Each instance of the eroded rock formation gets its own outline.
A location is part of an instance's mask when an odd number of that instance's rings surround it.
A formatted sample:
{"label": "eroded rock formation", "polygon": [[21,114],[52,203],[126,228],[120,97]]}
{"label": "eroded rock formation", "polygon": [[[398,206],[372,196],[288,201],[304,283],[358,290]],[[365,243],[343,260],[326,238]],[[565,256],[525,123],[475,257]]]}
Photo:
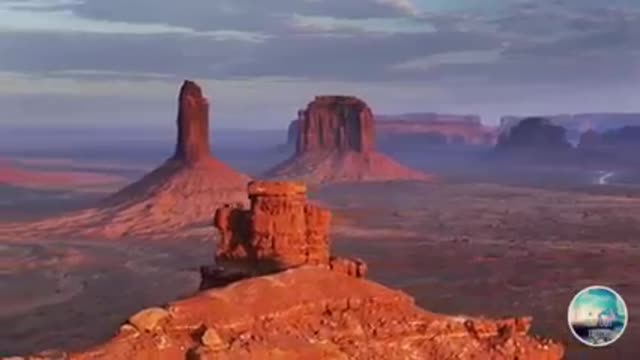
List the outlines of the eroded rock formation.
{"label": "eroded rock formation", "polygon": [[266,177],[280,179],[297,179],[313,184],[319,184],[335,182],[406,180],[430,180],[430,176],[408,168],[375,151],[375,127],[372,112],[365,102],[357,98],[348,96],[319,96],[307,106],[305,110],[300,112],[297,126],[299,127],[294,156],[266,173]]}
{"label": "eroded rock formation", "polygon": [[105,199],[95,206],[81,211],[34,223],[11,224],[0,227],[0,236],[37,238],[54,236],[108,238],[136,237],[141,238],[176,238],[192,236],[192,232],[200,233],[199,229],[206,229],[211,216],[217,208],[226,203],[246,201],[245,188],[251,178],[232,169],[212,156],[209,149],[209,103],[198,86],[190,81],[185,81],[181,89],[178,102],[177,131],[178,135],[175,154],[160,166],[139,180]]}
{"label": "eroded rock formation", "polygon": [[210,156],[209,129],[209,104],[207,99],[203,95],[201,88],[193,82],[188,80],[184,82],[180,91],[177,124],[178,129],[175,154],[172,159],[189,163],[196,163]]}
{"label": "eroded rock formation", "polygon": [[303,183],[287,182],[263,182],[258,181],[249,183],[248,190],[251,205],[249,209],[230,205],[224,206],[216,211],[214,223],[220,235],[216,251],[216,266],[202,268],[203,288],[220,285],[241,278],[280,271],[305,265],[311,265],[327,268],[358,277],[366,276],[367,267],[362,261],[332,257],[330,253],[329,231],[331,216],[329,211],[308,203],[306,197],[306,187]]}
{"label": "eroded rock formation", "polygon": [[572,147],[566,137],[566,131],[563,127],[553,124],[549,119],[533,117],[524,119],[508,130],[503,132],[498,139],[497,148],[501,150],[518,149],[562,150],[570,149]]}
{"label": "eroded rock formation", "polygon": [[[582,114],[554,114],[541,115],[537,116],[548,119],[556,125],[563,126],[567,131],[567,137],[572,141],[577,141],[582,133],[590,129],[592,129],[600,133],[629,126],[640,126],[640,113],[584,113]],[[514,116],[506,116],[501,119],[501,127],[505,130],[515,125],[525,118]]]}
{"label": "eroded rock formation", "polygon": [[319,96],[301,113],[300,130],[297,145],[297,153],[302,154],[310,152],[327,151],[352,151],[365,153],[374,150],[375,134],[373,115],[370,108],[360,99],[348,96]]}
{"label": "eroded rock formation", "polygon": [[219,359],[433,359],[555,360],[564,358],[564,347],[556,342],[529,336],[531,318],[515,318],[492,320],[434,314],[417,307],[410,296],[363,279],[366,268],[362,262],[330,257],[328,235],[331,213],[306,202],[304,185],[297,183],[267,182],[253,182],[247,187],[252,206],[248,209],[226,206],[217,211],[214,222],[222,236],[216,252],[216,259],[219,264],[244,273],[224,283],[213,284],[215,288],[202,291],[193,297],[140,311],[121,326],[114,338],[94,348],[71,354],[51,352],[70,360],[189,359],[210,360]]}
{"label": "eroded rock formation", "polygon": [[[479,117],[471,115],[454,115],[431,113],[416,113],[414,114],[388,115],[374,115],[374,122],[376,141],[383,148],[448,144],[453,145],[495,145],[497,137],[497,129],[486,126],[482,123]],[[301,114],[298,119],[291,122],[287,131],[287,147],[295,149],[300,129],[300,123],[305,114]]]}
{"label": "eroded rock formation", "polygon": [[452,145],[494,145],[497,137],[497,130],[483,125],[479,117],[471,115],[452,115],[431,113],[415,114],[376,116],[376,131],[378,135],[378,142],[387,147],[423,146],[431,144]]}
{"label": "eroded rock formation", "polygon": [[431,313],[417,307],[412,298],[401,292],[388,289],[378,284],[316,267],[307,266],[264,277],[245,280],[224,288],[208,290],[188,299],[171,303],[164,307],[147,309],[133,316],[109,342],[86,351],[68,355],[70,360],[179,359],[392,359],[491,359],[554,360],[563,358],[564,347],[552,341],[527,336],[532,319],[526,318],[494,320],[453,317]]}

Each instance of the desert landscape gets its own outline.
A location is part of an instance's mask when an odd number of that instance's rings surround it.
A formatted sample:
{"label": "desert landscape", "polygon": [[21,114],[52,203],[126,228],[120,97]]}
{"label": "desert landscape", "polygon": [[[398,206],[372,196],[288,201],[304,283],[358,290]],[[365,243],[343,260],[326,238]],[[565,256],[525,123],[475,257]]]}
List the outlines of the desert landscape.
{"label": "desert landscape", "polygon": [[251,0],[129,1],[65,0],[0,1],[0,360],[451,360],[638,360],[640,327],[635,317],[640,310],[640,113],[637,86],[640,81],[640,5],[633,1],[539,0],[453,1],[431,0],[274,0],[264,7]]}
{"label": "desert landscape", "polygon": [[[11,214],[0,226],[2,286],[0,348],[3,356],[36,354],[45,359],[124,358],[216,358],[223,355],[232,358],[364,358],[368,356],[443,359],[452,356],[491,358],[561,358],[576,359],[633,358],[639,329],[632,321],[621,340],[609,348],[593,350],[573,340],[566,323],[567,305],[578,290],[593,284],[608,285],[622,293],[631,314],[640,307],[637,283],[640,223],[640,186],[612,182],[621,170],[597,170],[588,164],[565,166],[576,155],[558,126],[538,121],[522,121],[523,131],[511,131],[486,144],[424,144],[446,162],[420,159],[420,148],[378,154],[372,112],[362,100],[348,97],[316,98],[300,116],[297,147],[290,156],[277,141],[267,144],[239,163],[237,172],[210,155],[209,104],[198,85],[186,80],[178,97],[177,139],[174,153],[160,168],[129,164],[125,158],[90,162],[86,159],[15,158],[14,163],[67,171],[70,177],[89,163],[96,174],[118,174],[134,183],[110,196],[108,190],[88,192],[79,188],[51,190],[61,180],[53,175],[27,185],[7,180],[2,189],[10,203],[2,204],[2,213]],[[379,340],[375,332],[362,339],[358,332],[376,328],[369,314],[337,319],[335,327],[308,335],[329,339],[331,346],[303,345],[265,328],[244,330],[256,334],[237,345],[243,335],[224,323],[236,311],[217,304],[202,314],[196,304],[205,296],[240,296],[233,305],[269,313],[268,305],[249,305],[265,296],[288,298],[292,308],[309,301],[297,296],[324,290],[330,304],[343,290],[357,298],[372,290],[397,305],[369,305],[383,323],[401,321]],[[399,298],[365,287],[365,277],[411,297]],[[287,294],[259,286],[252,278],[290,283]],[[277,320],[298,333],[309,326],[296,317]],[[251,182],[250,178],[306,179],[309,189],[303,183]],[[183,327],[203,338],[200,344],[183,340]],[[539,154],[558,151],[557,163],[540,162]],[[258,298],[231,294],[237,283]],[[406,316],[423,322],[425,328],[408,326]],[[20,206],[43,209],[15,215]],[[539,340],[527,336],[529,331],[555,340]],[[330,337],[337,329],[351,340]],[[312,306],[305,318],[321,317]],[[413,349],[401,356],[396,346]],[[272,170],[263,160],[277,159]],[[310,202],[326,209],[305,205],[307,191]],[[408,307],[412,302],[432,313]],[[292,129],[281,131],[285,143]],[[200,332],[202,321],[212,327]],[[500,171],[508,163],[515,168]]]}

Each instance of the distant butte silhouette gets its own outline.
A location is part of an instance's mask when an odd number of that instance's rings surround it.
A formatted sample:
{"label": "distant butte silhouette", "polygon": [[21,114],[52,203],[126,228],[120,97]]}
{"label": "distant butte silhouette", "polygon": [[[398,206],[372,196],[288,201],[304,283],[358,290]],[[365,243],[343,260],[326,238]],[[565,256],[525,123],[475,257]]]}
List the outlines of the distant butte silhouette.
{"label": "distant butte silhouette", "polygon": [[246,203],[245,189],[251,178],[232,169],[212,156],[209,149],[209,103],[203,95],[201,88],[193,81],[185,81],[180,91],[177,121],[177,138],[175,152],[167,161],[138,181],[101,201],[97,206],[61,217],[28,224],[14,225],[16,231],[27,232],[34,237],[43,232],[48,236],[63,234],[77,237],[120,238],[124,237],[171,238],[184,231],[197,229],[201,225],[209,224],[217,208],[226,203]]}
{"label": "distant butte silhouette", "polygon": [[431,176],[409,168],[380,153],[375,150],[375,129],[372,111],[364,101],[352,96],[318,96],[305,109],[299,112],[298,137],[296,143],[296,151],[293,157],[265,173],[265,177],[277,179],[296,179],[312,184],[320,184],[340,182],[407,180],[432,180]]}

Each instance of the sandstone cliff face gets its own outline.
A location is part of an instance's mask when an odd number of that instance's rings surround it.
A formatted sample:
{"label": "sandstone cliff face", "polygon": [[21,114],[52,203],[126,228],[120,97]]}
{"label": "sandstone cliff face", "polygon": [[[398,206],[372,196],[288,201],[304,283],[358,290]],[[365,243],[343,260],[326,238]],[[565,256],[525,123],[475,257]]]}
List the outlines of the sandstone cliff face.
{"label": "sandstone cliff face", "polygon": [[0,236],[17,236],[34,238],[58,236],[110,239],[127,237],[140,238],[164,238],[173,239],[192,236],[191,232],[195,232],[207,226],[216,209],[226,203],[242,203],[246,201],[245,188],[251,178],[232,169],[212,156],[209,149],[209,105],[200,88],[192,81],[184,81],[178,98],[177,139],[175,154],[164,163],[138,181],[108,197],[93,207],[63,216],[34,223],[2,225]]}
{"label": "sandstone cliff face", "polygon": [[[383,115],[375,116],[374,126],[376,139],[376,143],[384,147],[399,147],[433,145],[459,145],[463,144],[470,145],[495,145],[497,138],[497,129],[483,125],[479,117],[471,116],[438,114],[433,113],[393,115]],[[298,119],[291,122],[287,131],[287,146],[295,148],[300,130],[301,119],[305,118],[303,110]]]}
{"label": "sandstone cliff face", "polygon": [[430,176],[408,168],[375,151],[375,127],[372,112],[365,102],[355,97],[343,96],[320,96],[310,103],[307,108],[299,113],[300,118],[292,128],[299,127],[296,152],[292,158],[276,166],[265,174],[266,178],[300,180],[312,184],[322,184],[335,182],[413,180],[431,180]]}
{"label": "sandstone cliff face", "polygon": [[297,154],[318,151],[346,151],[366,152],[374,150],[375,134],[373,115],[370,108],[360,99],[348,96],[319,96],[301,113],[300,134],[297,144]]}
{"label": "sandstone cliff face", "polygon": [[303,267],[274,275],[242,281],[227,287],[205,291],[192,298],[171,303],[164,307],[144,310],[134,316],[122,327],[114,338],[106,343],[89,350],[68,355],[70,360],[189,359],[406,359],[493,359],[554,360],[563,358],[564,348],[555,342],[533,338],[527,335],[531,320],[527,318],[493,320],[452,317],[430,313],[417,307],[412,298],[398,291],[393,291],[375,283],[315,267]]}
{"label": "sandstone cliff face", "polygon": [[207,99],[203,96],[201,88],[193,82],[188,80],[183,83],[179,97],[179,104],[177,122],[178,131],[174,159],[188,163],[195,163],[210,156],[209,129],[209,104]]}
{"label": "sandstone cliff face", "polygon": [[248,192],[251,204],[249,209],[228,205],[216,210],[214,224],[220,235],[216,251],[216,266],[202,268],[203,282],[202,288],[206,288],[253,275],[270,273],[306,265],[318,266],[341,272],[352,276],[361,277],[366,275],[366,266],[362,261],[332,257],[330,253],[329,231],[331,216],[329,211],[308,203],[306,197],[306,187],[303,183],[287,182],[255,182],[249,183]]}

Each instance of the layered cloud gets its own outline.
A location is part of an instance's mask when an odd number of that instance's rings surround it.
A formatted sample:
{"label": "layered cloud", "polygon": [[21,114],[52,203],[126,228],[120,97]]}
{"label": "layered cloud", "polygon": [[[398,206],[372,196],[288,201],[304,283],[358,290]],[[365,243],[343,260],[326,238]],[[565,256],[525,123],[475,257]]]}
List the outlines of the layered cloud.
{"label": "layered cloud", "polygon": [[[224,97],[229,101],[264,105],[263,97],[274,101],[272,125],[280,126],[303,100],[291,94],[297,85],[311,94],[322,92],[348,92],[373,96],[368,100],[385,112],[407,106],[406,111],[473,109],[494,116],[517,105],[525,112],[587,111],[591,109],[574,109],[579,97],[605,98],[604,92],[637,95],[633,90],[640,76],[640,4],[631,0],[482,0],[269,0],[197,0],[179,1],[157,0],[0,0],[0,72],[4,74],[0,89],[0,96],[14,100],[16,96],[105,96],[105,89],[128,86],[131,97],[164,99],[183,77],[202,79],[213,86],[229,86],[240,83],[252,90]],[[228,110],[229,118],[246,118],[249,122],[262,112],[251,113],[251,105]],[[636,111],[624,96],[610,102],[610,110]],[[552,102],[540,99],[539,90],[565,97]],[[384,87],[395,89],[393,102],[385,97]],[[161,92],[145,91],[150,82]],[[605,105],[597,102],[588,105],[599,109]],[[275,112],[281,112],[282,121],[277,123]]]}

